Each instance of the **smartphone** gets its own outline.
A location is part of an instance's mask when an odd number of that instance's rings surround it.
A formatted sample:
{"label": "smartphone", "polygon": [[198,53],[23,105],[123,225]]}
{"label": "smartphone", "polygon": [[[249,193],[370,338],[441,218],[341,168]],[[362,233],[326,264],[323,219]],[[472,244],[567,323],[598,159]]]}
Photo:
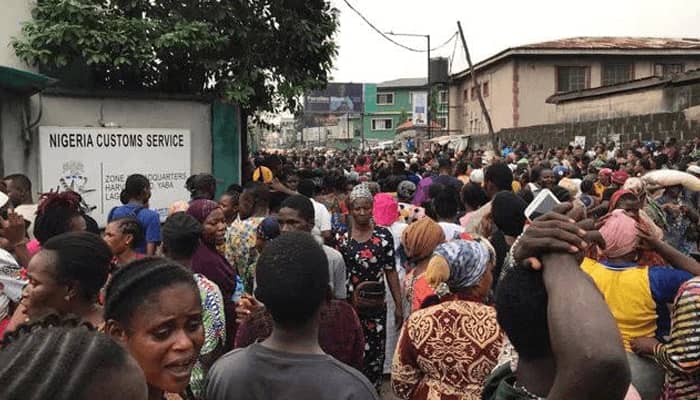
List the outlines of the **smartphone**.
{"label": "smartphone", "polygon": [[556,206],[561,203],[556,197],[550,190],[546,189],[542,189],[535,198],[525,210],[525,215],[529,220],[533,220],[540,216],[545,214],[549,212]]}

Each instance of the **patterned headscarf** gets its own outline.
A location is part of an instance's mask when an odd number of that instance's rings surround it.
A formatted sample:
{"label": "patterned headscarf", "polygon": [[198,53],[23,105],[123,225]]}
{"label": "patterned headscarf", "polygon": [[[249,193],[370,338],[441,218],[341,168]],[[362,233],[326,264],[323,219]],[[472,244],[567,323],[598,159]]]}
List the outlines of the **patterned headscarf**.
{"label": "patterned headscarf", "polygon": [[398,185],[397,192],[399,199],[405,199],[409,200],[413,198],[417,188],[414,182],[407,181],[403,181]]}
{"label": "patterned headscarf", "polygon": [[357,200],[362,199],[367,199],[371,201],[373,200],[373,196],[370,190],[368,185],[365,183],[361,183],[353,188],[353,189],[349,196],[350,204]]}
{"label": "patterned headscarf", "polygon": [[199,199],[191,202],[186,212],[189,215],[193,217],[203,224],[207,217],[216,209],[220,207],[219,204],[211,200],[203,199]]}
{"label": "patterned headscarf", "polygon": [[444,280],[444,274],[439,273],[435,274],[431,270],[434,264],[432,259],[426,273],[426,278],[429,284],[434,288],[439,296],[465,288],[471,287],[477,285],[487,269],[488,264],[491,258],[491,254],[485,245],[477,241],[456,240],[439,245],[434,252],[434,259],[440,260],[440,257],[446,261],[449,269],[449,276]]}
{"label": "patterned headscarf", "polygon": [[277,218],[272,216],[268,216],[260,223],[256,231],[257,235],[267,241],[277,238],[280,234],[280,227]]}

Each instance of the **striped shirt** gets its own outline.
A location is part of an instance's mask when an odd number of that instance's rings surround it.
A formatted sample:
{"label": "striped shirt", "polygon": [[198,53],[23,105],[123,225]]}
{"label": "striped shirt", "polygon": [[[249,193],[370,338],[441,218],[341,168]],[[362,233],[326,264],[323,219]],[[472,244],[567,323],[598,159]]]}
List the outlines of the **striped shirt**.
{"label": "striped shirt", "polygon": [[697,399],[700,392],[700,276],[688,281],[681,286],[673,305],[672,323],[670,341],[666,344],[658,344],[654,350],[654,356],[657,362],[666,370],[666,374],[663,400],[676,400]]}

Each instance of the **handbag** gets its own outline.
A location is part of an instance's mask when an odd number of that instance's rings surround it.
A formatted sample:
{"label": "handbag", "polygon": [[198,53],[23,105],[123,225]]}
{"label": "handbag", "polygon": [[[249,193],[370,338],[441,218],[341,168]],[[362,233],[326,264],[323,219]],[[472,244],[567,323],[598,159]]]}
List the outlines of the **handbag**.
{"label": "handbag", "polygon": [[383,283],[375,281],[365,281],[356,286],[352,298],[353,305],[360,316],[367,315],[374,315],[385,310],[385,302],[386,290]]}

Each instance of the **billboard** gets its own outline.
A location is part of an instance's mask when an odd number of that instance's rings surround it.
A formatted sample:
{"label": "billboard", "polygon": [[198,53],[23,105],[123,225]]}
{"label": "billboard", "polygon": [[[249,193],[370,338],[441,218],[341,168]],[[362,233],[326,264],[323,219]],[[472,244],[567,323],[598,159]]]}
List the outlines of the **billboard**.
{"label": "billboard", "polygon": [[191,145],[189,130],[169,129],[127,129],[43,126],[39,128],[41,180],[43,191],[56,190],[72,190],[78,192],[92,211],[91,215],[100,226],[104,226],[109,212],[113,207],[121,205],[120,195],[129,174],[140,173],[150,179],[152,195],[148,206],[160,214],[162,220],[166,218],[168,206],[176,201],[189,199],[189,194],[185,188],[185,181],[190,175]]}
{"label": "billboard", "polygon": [[330,82],[325,89],[321,90],[312,91],[305,96],[304,109],[304,113],[335,113],[339,114],[348,113],[359,113],[363,112],[363,84],[359,83],[340,83]]}
{"label": "billboard", "polygon": [[412,99],[412,119],[414,126],[426,126],[427,122],[428,92],[414,92]]}

